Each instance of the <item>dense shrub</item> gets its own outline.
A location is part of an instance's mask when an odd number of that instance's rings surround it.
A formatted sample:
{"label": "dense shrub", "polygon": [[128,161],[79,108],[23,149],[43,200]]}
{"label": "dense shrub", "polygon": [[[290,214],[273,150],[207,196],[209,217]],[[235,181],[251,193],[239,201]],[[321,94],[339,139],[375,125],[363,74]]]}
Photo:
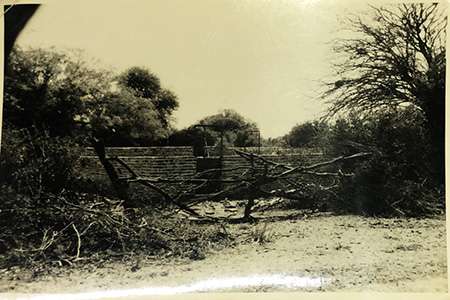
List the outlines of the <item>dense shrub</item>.
{"label": "dense shrub", "polygon": [[4,190],[7,187],[15,190],[17,193],[38,199],[42,194],[49,193],[57,194],[64,190],[72,187],[81,176],[76,172],[79,159],[80,149],[77,145],[66,138],[55,137],[51,138],[45,131],[39,134],[33,133],[26,129],[18,129],[8,128],[3,131],[1,155],[0,158],[0,184]]}
{"label": "dense shrub", "polygon": [[416,110],[411,106],[399,111],[380,114],[369,119],[350,118],[346,120],[339,120],[334,127],[331,136],[331,147],[330,152],[336,155],[345,155],[362,151],[372,153],[371,157],[364,161],[353,161],[341,165],[342,172],[355,172],[355,178],[344,180],[336,192],[335,202],[336,208],[341,211],[372,215],[426,215],[444,211],[444,189],[437,182],[437,175],[431,163],[431,152],[429,137],[423,126],[424,118],[420,111]]}
{"label": "dense shrub", "polygon": [[0,268],[6,268],[12,265],[26,265],[51,261],[66,264],[71,264],[80,259],[107,259],[135,255],[154,255],[163,254],[194,259],[203,259],[208,251],[214,246],[225,245],[228,241],[226,233],[220,228],[211,224],[192,226],[188,221],[169,218],[160,211],[152,209],[124,209],[120,201],[92,195],[75,193],[56,195],[47,195],[44,200],[48,203],[45,207],[31,204],[27,207],[19,207],[15,206],[11,209],[1,209],[0,214],[0,226],[2,230],[0,234]]}
{"label": "dense shrub", "polygon": [[206,225],[200,231],[186,221],[173,219],[151,205],[143,206],[138,209],[124,209],[121,199],[110,199],[103,195],[80,175],[79,148],[67,139],[57,137],[51,138],[46,134],[31,134],[27,129],[17,130],[5,127],[0,164],[1,173],[0,188],[0,268],[6,268],[12,265],[53,261],[69,264],[81,258],[103,257],[102,258],[143,253],[147,255],[158,254],[160,250],[174,255],[196,259],[202,259],[213,244],[220,244],[227,241],[225,232],[213,225]]}
{"label": "dense shrub", "polygon": [[297,147],[295,148],[307,147],[311,148],[318,147],[323,147],[326,143],[328,127],[325,122],[314,121],[312,122],[306,122],[302,124],[298,124],[294,126],[288,134],[283,137],[283,138],[290,147]]}

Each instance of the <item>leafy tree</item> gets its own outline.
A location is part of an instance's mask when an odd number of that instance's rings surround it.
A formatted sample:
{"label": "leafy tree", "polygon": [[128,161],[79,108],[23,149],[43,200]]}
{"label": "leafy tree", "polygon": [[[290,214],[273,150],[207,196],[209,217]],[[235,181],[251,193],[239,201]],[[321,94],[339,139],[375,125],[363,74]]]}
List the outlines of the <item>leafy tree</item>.
{"label": "leafy tree", "polygon": [[216,132],[223,132],[224,136],[224,142],[232,146],[256,146],[257,144],[256,139],[251,137],[250,131],[258,131],[258,127],[256,123],[248,120],[244,117],[235,111],[230,109],[226,109],[219,112],[218,114],[206,117],[199,122],[199,124],[205,124],[215,126],[213,129]]}
{"label": "leafy tree", "polygon": [[128,89],[137,97],[147,99],[153,104],[159,120],[164,128],[168,129],[170,118],[172,113],[179,105],[176,95],[172,91],[162,88],[159,78],[148,70],[149,69],[138,67],[132,67],[121,74],[118,78],[118,82],[122,88]]}
{"label": "leafy tree", "polygon": [[[80,170],[80,155],[88,140],[92,138],[92,143],[113,184],[117,187],[114,180],[115,171],[110,175],[110,165],[104,154],[104,141],[114,144],[140,145],[168,135],[170,126],[168,117],[177,104],[175,94],[162,88],[154,99],[146,98],[121,85],[108,71],[94,69],[83,57],[79,50],[63,53],[53,50],[31,49],[26,51],[16,47],[10,56],[5,71],[4,120],[0,169],[0,249],[2,255],[1,268],[6,268],[21,261],[27,266],[41,260],[63,260],[67,262],[96,253],[105,253],[105,250],[118,252],[142,250],[146,252],[169,247],[163,242],[158,241],[152,236],[142,236],[138,234],[143,215],[150,213],[136,210],[117,211],[118,205],[133,206],[135,199],[117,190],[118,201],[103,197],[113,195],[109,186],[107,193],[103,193],[102,186],[83,179]],[[152,225],[164,227],[158,218],[152,218]],[[77,234],[69,233],[68,228],[72,228]]]}
{"label": "leafy tree", "polygon": [[[170,118],[172,111],[179,105],[173,92],[161,88],[158,78],[144,69],[132,68],[119,77],[116,83],[112,74],[104,70],[96,70],[89,65],[81,51],[75,50],[65,53],[49,50],[37,49],[23,50],[15,47],[10,55],[5,75],[4,121],[18,128],[25,128],[38,132],[48,131],[50,137],[70,137],[84,145],[92,137],[104,140],[106,145],[129,146],[147,145],[166,137],[170,132]],[[142,70],[133,74],[131,70]],[[128,81],[123,80],[134,74]],[[151,96],[155,99],[150,99],[143,96]]]}
{"label": "leafy tree", "polygon": [[302,124],[298,124],[291,129],[291,130],[284,138],[289,146],[294,147],[320,147],[325,146],[326,132],[327,134],[328,127],[326,123],[317,121],[310,122],[306,122]]}
{"label": "leafy tree", "polygon": [[94,137],[98,138],[102,138],[107,146],[144,146],[153,144],[163,138],[167,137],[170,131],[159,120],[159,113],[152,102],[144,98],[136,97],[128,91],[122,89],[122,91],[111,93],[104,99],[102,107],[91,111],[90,115],[86,116],[86,127],[90,129]]}
{"label": "leafy tree", "polygon": [[179,130],[175,130],[170,136],[168,140],[168,144],[172,146],[194,146],[192,145],[201,146],[205,145],[203,139],[206,139],[206,145],[213,145],[216,140],[215,134],[210,131],[206,131],[206,132],[202,129],[192,125],[190,126]]}
{"label": "leafy tree", "polygon": [[272,147],[283,147],[287,146],[285,136],[279,136],[281,137],[271,138],[266,138],[268,139],[263,138],[261,139],[261,143],[263,146]]}
{"label": "leafy tree", "polygon": [[371,113],[387,108],[395,109],[405,105],[414,105],[423,111],[425,118],[425,125],[434,147],[435,166],[439,171],[442,182],[444,171],[445,88],[445,29],[447,24],[446,7],[441,3],[421,4],[407,4],[372,7],[373,14],[361,17],[354,17],[349,20],[348,28],[353,33],[353,37],[336,41],[335,51],[344,58],[336,63],[337,70],[336,74],[340,79],[329,84],[325,97],[333,96],[331,114],[348,110],[357,110],[362,113]]}
{"label": "leafy tree", "polygon": [[160,91],[161,87],[160,79],[155,75],[144,68],[136,67],[132,67],[124,72],[118,77],[118,81],[122,86],[130,88],[134,92],[136,96],[151,99],[155,98]]}
{"label": "leafy tree", "polygon": [[4,112],[3,117],[4,122],[18,128],[26,128],[35,132],[47,131],[51,137],[58,136],[62,137],[69,136],[74,137],[80,135],[83,128],[83,118],[92,110],[97,109],[99,102],[104,98],[103,94],[108,87],[109,76],[107,72],[97,71],[87,67],[87,63],[82,60],[82,53],[75,50],[66,54],[38,49],[23,50],[16,48],[11,52],[5,72]]}
{"label": "leafy tree", "polygon": [[181,130],[174,132],[169,139],[169,145],[195,145],[202,146],[205,138],[207,145],[215,145],[219,143],[221,134],[223,134],[223,143],[233,146],[257,146],[257,140],[255,137],[250,131],[258,131],[258,127],[257,124],[247,119],[235,111],[230,109],[226,109],[221,111],[217,114],[203,118],[197,123],[200,125],[210,125],[206,131],[193,125]]}
{"label": "leafy tree", "polygon": [[[34,173],[25,171],[23,164],[10,164],[7,157],[1,157],[6,163],[1,165],[2,179],[6,182],[12,178],[8,174],[16,174],[14,178],[15,182],[36,182],[32,177],[40,178],[34,186],[41,184],[45,188],[54,176],[59,190],[64,189],[64,183],[77,176],[72,176],[71,164],[51,163],[66,159],[74,163],[71,150],[64,151],[64,147],[73,147],[72,141],[81,146],[92,145],[97,153],[120,197],[128,203],[126,190],[118,178],[111,164],[105,157],[104,145],[125,146],[147,145],[168,136],[170,131],[169,118],[172,111],[178,104],[176,97],[172,92],[160,88],[158,79],[158,90],[155,99],[145,98],[136,85],[124,86],[110,72],[94,69],[91,62],[86,61],[81,51],[75,50],[64,53],[53,50],[34,49],[24,50],[16,47],[9,57],[5,72],[4,122],[3,130],[9,138],[5,139],[6,149],[13,147],[31,148],[27,151],[18,152],[36,168],[30,168]],[[63,166],[67,171],[56,169]],[[19,181],[17,173],[23,177]],[[61,157],[54,157],[58,152]],[[38,160],[41,155],[44,161]]]}

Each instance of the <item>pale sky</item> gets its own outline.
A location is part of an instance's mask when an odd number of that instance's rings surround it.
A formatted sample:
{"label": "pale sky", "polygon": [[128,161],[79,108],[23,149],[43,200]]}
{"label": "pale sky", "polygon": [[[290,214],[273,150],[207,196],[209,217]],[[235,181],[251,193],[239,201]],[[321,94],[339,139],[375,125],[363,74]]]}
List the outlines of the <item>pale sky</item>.
{"label": "pale sky", "polygon": [[68,48],[84,48],[88,55],[101,60],[104,65],[120,72],[132,66],[146,67],[160,78],[164,87],[172,90],[179,98],[180,106],[174,115],[176,119],[175,128],[182,128],[193,124],[204,117],[215,114],[221,109],[233,109],[245,117],[258,123],[263,137],[276,137],[286,134],[295,125],[322,115],[325,105],[319,98],[321,87],[318,81],[331,73],[329,62],[332,55],[330,42],[339,26],[339,18],[344,17],[354,10],[355,6],[343,1],[317,0],[190,0],[92,1],[44,1],[16,41],[21,46]]}

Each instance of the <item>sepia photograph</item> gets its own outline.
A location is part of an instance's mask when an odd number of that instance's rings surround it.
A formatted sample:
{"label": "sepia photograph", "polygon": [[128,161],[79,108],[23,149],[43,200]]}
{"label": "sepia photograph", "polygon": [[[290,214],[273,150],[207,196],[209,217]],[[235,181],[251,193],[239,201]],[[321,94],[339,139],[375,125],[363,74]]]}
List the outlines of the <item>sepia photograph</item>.
{"label": "sepia photograph", "polygon": [[448,1],[254,0],[118,0],[1,1],[4,51],[0,114],[0,299],[113,299],[183,295],[220,295],[236,298],[252,295],[306,295],[379,293],[447,295],[448,291],[445,142],[446,110],[446,48],[449,5]]}

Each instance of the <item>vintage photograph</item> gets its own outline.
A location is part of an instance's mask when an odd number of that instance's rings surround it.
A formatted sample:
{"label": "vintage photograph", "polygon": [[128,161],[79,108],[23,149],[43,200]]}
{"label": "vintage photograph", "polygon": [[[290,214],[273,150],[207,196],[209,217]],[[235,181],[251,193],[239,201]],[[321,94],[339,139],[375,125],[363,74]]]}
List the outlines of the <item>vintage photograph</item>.
{"label": "vintage photograph", "polygon": [[0,161],[0,299],[21,295],[25,299],[97,299],[202,293],[260,293],[299,292],[308,293],[448,293],[445,182],[445,139],[446,33],[449,4],[445,2],[403,2],[307,0],[187,0],[63,1],[3,2],[4,48]]}

